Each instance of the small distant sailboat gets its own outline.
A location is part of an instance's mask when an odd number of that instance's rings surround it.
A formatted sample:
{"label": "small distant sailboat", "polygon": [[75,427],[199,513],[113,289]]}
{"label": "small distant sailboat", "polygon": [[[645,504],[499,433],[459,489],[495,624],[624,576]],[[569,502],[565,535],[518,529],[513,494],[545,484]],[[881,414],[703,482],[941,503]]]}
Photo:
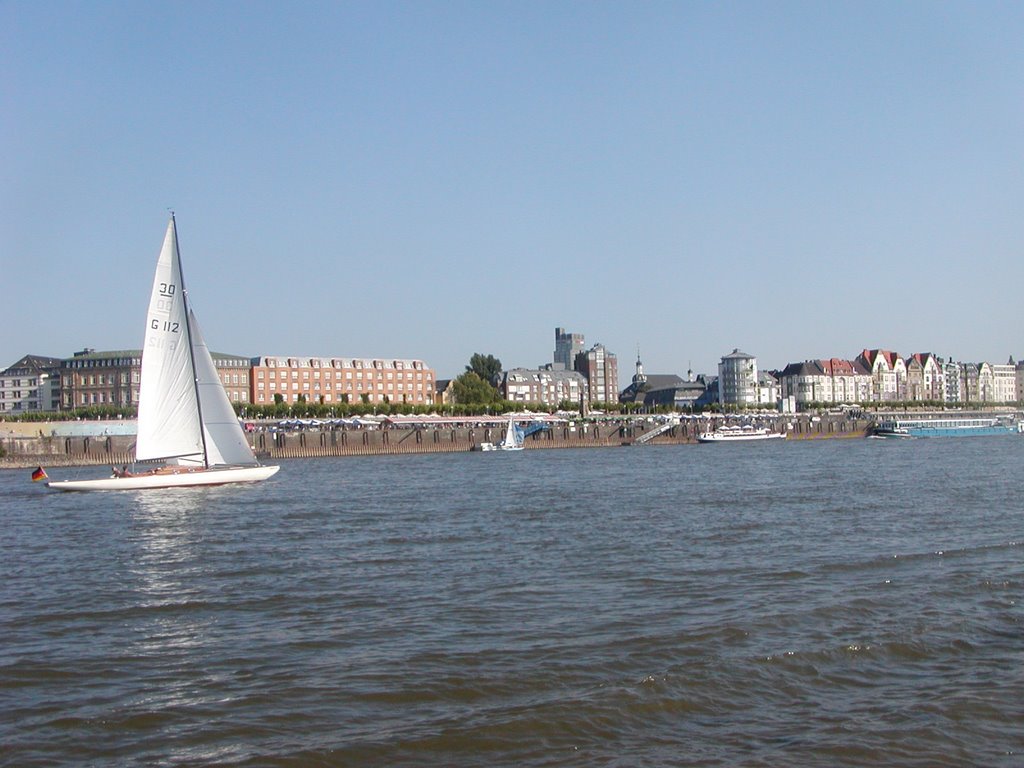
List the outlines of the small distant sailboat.
{"label": "small distant sailboat", "polygon": [[189,306],[181,268],[175,219],[172,213],[158,261],[148,313],[141,368],[136,462],[162,463],[158,468],[135,471],[116,471],[109,479],[50,481],[46,486],[63,491],[126,490],[257,482],[273,476],[280,467],[260,465],[248,443],[226,393],[196,319]]}
{"label": "small distant sailboat", "polygon": [[498,443],[485,442],[480,444],[481,451],[519,451],[524,449],[524,436],[523,432],[515,423],[515,416],[510,416],[503,440]]}

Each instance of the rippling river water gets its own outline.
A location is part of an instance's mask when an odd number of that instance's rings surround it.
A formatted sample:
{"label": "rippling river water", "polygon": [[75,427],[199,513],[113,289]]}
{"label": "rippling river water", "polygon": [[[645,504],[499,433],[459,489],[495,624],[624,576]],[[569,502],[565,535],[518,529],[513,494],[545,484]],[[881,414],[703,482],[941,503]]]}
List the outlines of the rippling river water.
{"label": "rippling river water", "polygon": [[[863,440],[377,457],[286,462],[273,480],[252,487],[60,495],[28,481],[28,471],[0,473],[0,764],[15,766],[88,765],[849,766],[1024,765],[1024,513],[1024,438],[894,441]],[[50,472],[55,477],[97,474],[84,469]]]}

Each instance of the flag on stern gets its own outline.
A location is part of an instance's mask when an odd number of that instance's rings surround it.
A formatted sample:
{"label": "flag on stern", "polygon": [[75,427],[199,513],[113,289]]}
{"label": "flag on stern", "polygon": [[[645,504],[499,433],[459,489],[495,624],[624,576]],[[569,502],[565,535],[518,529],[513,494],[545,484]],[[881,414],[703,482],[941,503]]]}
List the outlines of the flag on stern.
{"label": "flag on stern", "polygon": [[40,466],[33,471],[31,476],[33,482],[35,482],[49,478],[48,476],[43,468]]}

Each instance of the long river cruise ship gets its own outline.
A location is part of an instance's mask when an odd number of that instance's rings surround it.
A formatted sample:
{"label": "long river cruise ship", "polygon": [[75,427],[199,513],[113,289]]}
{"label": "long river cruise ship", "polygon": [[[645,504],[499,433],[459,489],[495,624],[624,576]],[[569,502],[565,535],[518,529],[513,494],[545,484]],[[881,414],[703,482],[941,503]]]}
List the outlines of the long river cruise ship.
{"label": "long river cruise ship", "polygon": [[886,438],[955,437],[1003,435],[1024,432],[1024,423],[1007,416],[976,417],[972,416],[930,417],[886,418],[878,422],[872,432],[872,436]]}

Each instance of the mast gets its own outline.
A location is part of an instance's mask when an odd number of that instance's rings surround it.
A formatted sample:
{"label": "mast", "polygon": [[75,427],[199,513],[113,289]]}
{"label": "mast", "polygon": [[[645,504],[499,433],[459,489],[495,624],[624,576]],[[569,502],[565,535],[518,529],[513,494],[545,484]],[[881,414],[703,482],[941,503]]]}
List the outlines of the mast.
{"label": "mast", "polygon": [[203,452],[204,467],[209,469],[209,456],[206,441],[206,430],[204,425],[202,404],[199,389],[199,384],[192,336],[191,315],[188,298],[188,293],[185,285],[174,212],[171,210],[171,219],[174,232],[175,255],[178,271],[178,276],[181,286],[184,309],[184,317],[193,385],[197,409]]}

